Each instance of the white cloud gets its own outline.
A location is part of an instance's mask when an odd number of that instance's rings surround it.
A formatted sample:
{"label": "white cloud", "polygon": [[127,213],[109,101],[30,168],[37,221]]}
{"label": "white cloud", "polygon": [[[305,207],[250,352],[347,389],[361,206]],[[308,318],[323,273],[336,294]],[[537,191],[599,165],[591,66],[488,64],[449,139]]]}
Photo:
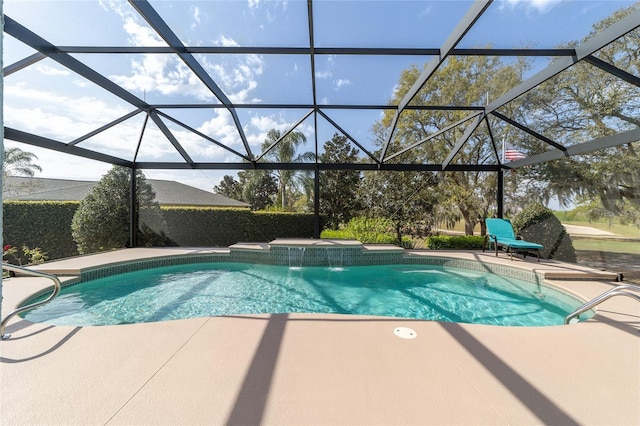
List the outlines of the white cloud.
{"label": "white cloud", "polygon": [[334,81],[335,89],[336,91],[341,89],[343,86],[347,86],[351,85],[351,83],[349,79],[339,79]]}
{"label": "white cloud", "polygon": [[130,44],[134,45],[151,46],[166,46],[166,43],[150,28],[142,25],[133,17],[125,17],[125,21],[123,27],[129,37]]}
{"label": "white cloud", "polygon": [[[5,86],[5,98],[12,108],[5,108],[5,122],[8,126],[65,143],[70,142],[95,130],[127,114],[133,110],[125,105],[112,104],[91,96],[83,96],[77,97],[62,95],[56,92],[33,89],[23,84]],[[124,159],[132,160],[138,140],[142,130],[143,114],[138,115],[79,143],[78,147],[90,149]],[[175,151],[166,138],[155,126],[149,125],[145,131],[143,145],[151,158],[158,159],[168,155],[174,155]]]}
{"label": "white cloud", "polygon": [[131,60],[131,73],[127,75],[112,75],[111,79],[129,91],[146,92],[146,93],[157,92],[165,96],[192,96],[199,100],[211,100],[213,95],[186,65],[174,56],[160,55],[150,55],[142,55],[142,59]]}
{"label": "white cloud", "polygon": [[558,4],[564,0],[503,0],[500,6],[501,8],[507,6],[514,8],[520,6],[524,7],[530,10],[534,10],[540,13],[544,13],[548,11]]}
{"label": "white cloud", "polygon": [[82,96],[76,97],[64,95],[50,90],[46,91],[35,89],[24,83],[6,85],[3,92],[8,105],[12,105],[11,108],[5,108],[5,123],[23,130],[37,134],[42,134],[61,141],[70,141],[126,114],[132,110],[119,106],[109,104],[102,100],[91,96]]}
{"label": "white cloud", "polygon": [[[256,14],[258,11],[262,11],[264,13],[264,17],[269,24],[273,23],[277,20],[278,16],[277,12],[281,9],[281,10],[286,11],[288,6],[288,0],[278,0],[280,1],[272,0],[267,1],[259,0],[248,0],[248,6],[252,13]],[[264,25],[260,24],[259,28],[264,30]]]}
{"label": "white cloud", "polygon": [[426,6],[420,13],[420,17],[423,17],[430,14],[431,12],[431,6]]}
{"label": "white cloud", "polygon": [[252,117],[250,121],[250,125],[254,127],[258,132],[264,135],[263,140],[269,130],[274,129],[283,130],[287,130],[288,124],[275,119],[273,116],[268,116],[264,115],[256,116],[258,115]]}
{"label": "white cloud", "polygon": [[[201,101],[213,101],[214,95],[186,65],[178,57],[171,55],[140,55],[131,61],[131,70],[125,74],[112,75],[111,79],[128,90],[150,94],[154,92],[164,96],[192,97]],[[215,83],[219,86],[229,99],[239,102],[256,101],[250,94],[258,87],[257,79],[263,72],[263,59],[257,55],[238,55],[218,56],[196,55],[195,57],[210,74]],[[145,26],[135,14],[118,2],[110,2],[110,6],[123,20],[123,27],[127,33],[131,44],[151,46],[165,44],[151,28]],[[221,34],[213,43],[219,46],[240,46],[235,39]],[[191,7],[194,21],[200,23],[204,13],[197,7]],[[259,7],[259,1],[249,2],[250,7]]]}
{"label": "white cloud", "polygon": [[109,164],[70,155],[51,150],[13,142],[14,141],[5,141],[6,147],[17,147],[23,150],[33,153],[38,157],[35,163],[41,166],[42,172],[36,173],[35,177],[41,177],[76,180],[97,180],[109,170],[112,166]]}
{"label": "white cloud", "polygon": [[227,37],[223,35],[220,35],[217,40],[214,40],[214,45],[226,47],[237,47],[240,45],[233,38]]}
{"label": "white cloud", "polygon": [[199,7],[195,6],[191,6],[191,8],[193,19],[191,26],[192,29],[196,28],[197,26],[201,24],[201,10]]}
{"label": "white cloud", "polygon": [[323,72],[317,71],[316,70],[315,77],[318,79],[326,79],[332,77],[332,72],[327,70],[328,71],[321,71]]}
{"label": "white cloud", "polygon": [[54,67],[47,65],[38,65],[36,68],[39,72],[45,75],[67,76],[71,74],[68,70]]}
{"label": "white cloud", "polygon": [[[197,130],[230,147],[242,153],[243,153],[242,145],[239,134],[230,113],[227,111],[220,110],[215,112],[215,116],[202,124]],[[221,148],[215,148],[221,151]],[[210,153],[213,151],[209,150],[207,151]]]}
{"label": "white cloud", "polygon": [[164,42],[153,29],[144,25],[137,15],[126,3],[118,0],[101,0],[100,4],[104,10],[115,12],[123,21],[123,27],[129,38],[129,43],[133,45],[154,46],[167,46]]}

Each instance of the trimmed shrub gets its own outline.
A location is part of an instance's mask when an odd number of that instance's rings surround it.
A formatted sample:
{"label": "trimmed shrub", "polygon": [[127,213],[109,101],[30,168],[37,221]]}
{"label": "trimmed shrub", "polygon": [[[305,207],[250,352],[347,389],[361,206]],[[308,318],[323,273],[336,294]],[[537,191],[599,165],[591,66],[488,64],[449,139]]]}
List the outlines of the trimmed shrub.
{"label": "trimmed shrub", "polygon": [[428,249],[443,250],[473,250],[482,249],[484,241],[484,236],[449,236],[443,235],[441,236],[432,236],[428,238],[427,245]]}
{"label": "trimmed shrub", "polygon": [[555,217],[552,210],[539,203],[534,203],[528,206],[515,216],[512,222],[516,234],[521,236],[525,240],[541,244],[545,247],[540,250],[540,257],[547,259],[554,259],[562,261],[576,263],[576,256],[571,239],[562,225],[559,219]]}
{"label": "trimmed shrub", "polygon": [[[345,225],[337,230],[332,230],[328,229],[323,231],[320,236],[325,239],[347,239],[356,240],[364,244],[397,244],[397,238],[394,232],[392,232],[393,226],[392,222],[386,219],[374,218],[366,218],[361,217],[352,219]],[[414,244],[410,237],[404,235],[400,245],[405,248],[413,248]]]}

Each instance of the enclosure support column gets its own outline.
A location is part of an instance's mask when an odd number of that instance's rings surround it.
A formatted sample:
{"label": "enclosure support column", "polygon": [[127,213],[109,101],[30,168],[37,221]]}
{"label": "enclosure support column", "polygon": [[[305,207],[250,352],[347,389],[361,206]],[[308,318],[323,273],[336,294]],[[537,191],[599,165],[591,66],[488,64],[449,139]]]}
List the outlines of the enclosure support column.
{"label": "enclosure support column", "polygon": [[313,239],[320,239],[320,204],[319,199],[320,195],[319,170],[316,165],[314,172],[314,232]]}
{"label": "enclosure support column", "polygon": [[130,190],[130,224],[130,230],[129,247],[136,247],[137,245],[138,212],[136,206],[137,202],[137,188],[136,169],[134,165],[131,169]]}
{"label": "enclosure support column", "polygon": [[497,173],[497,217],[499,218],[503,218],[504,200],[504,173],[501,168]]}
{"label": "enclosure support column", "polygon": [[[0,106],[0,155],[4,160],[4,131],[3,110]],[[0,79],[0,99],[3,99],[3,91],[4,87],[3,83],[4,79],[3,68],[3,55],[0,55]],[[2,318],[2,286],[3,280],[0,280],[0,321]],[[4,229],[3,226],[3,210],[0,210],[0,230]],[[4,25],[4,19],[0,18],[0,33],[3,33]],[[3,234],[4,233],[0,232],[0,246],[4,247]],[[3,38],[0,38],[0,51],[3,51]],[[0,191],[0,205],[3,205],[3,195]],[[0,0],[0,12],[3,12],[3,2]],[[3,184],[2,177],[0,174],[0,188]]]}

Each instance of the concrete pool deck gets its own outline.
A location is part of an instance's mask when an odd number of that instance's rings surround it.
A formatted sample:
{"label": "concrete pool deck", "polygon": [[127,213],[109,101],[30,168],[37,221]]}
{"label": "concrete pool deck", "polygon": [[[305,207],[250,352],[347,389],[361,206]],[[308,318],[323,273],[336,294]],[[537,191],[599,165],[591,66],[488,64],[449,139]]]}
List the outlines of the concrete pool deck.
{"label": "concrete pool deck", "polygon": [[[253,315],[199,318],[167,322],[99,327],[72,327],[35,324],[14,317],[5,330],[13,337],[0,343],[0,425],[79,424],[137,425],[150,424],[322,425],[427,424],[595,424],[640,425],[640,304],[631,298],[617,297],[600,304],[594,318],[576,325],[545,327],[500,327],[376,317],[309,314]],[[480,252],[413,251],[407,254],[418,256],[454,256],[538,271],[549,278],[574,277],[573,281],[551,281],[555,285],[589,299],[615,286],[611,274],[600,275],[602,280],[579,281],[600,271],[551,261],[515,258]],[[48,263],[38,269],[69,271],[95,265],[153,257],[223,250],[225,249],[130,249]],[[30,294],[51,284],[41,278],[10,278],[3,281],[3,316]],[[408,341],[394,336],[393,329],[406,326],[416,331],[417,337]]]}

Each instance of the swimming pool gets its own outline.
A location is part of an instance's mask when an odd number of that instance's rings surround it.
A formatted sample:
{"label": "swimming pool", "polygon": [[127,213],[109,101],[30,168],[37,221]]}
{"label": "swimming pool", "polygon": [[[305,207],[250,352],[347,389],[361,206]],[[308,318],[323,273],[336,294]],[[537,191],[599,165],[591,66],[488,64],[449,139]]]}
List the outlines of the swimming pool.
{"label": "swimming pool", "polygon": [[302,312],[384,316],[427,320],[512,326],[542,326],[563,324],[564,317],[575,309],[581,302],[549,287],[480,271],[431,265],[398,264],[375,266],[351,266],[342,268],[318,267],[291,268],[284,266],[228,262],[219,263],[176,265],[120,274],[85,282],[65,288],[52,302],[28,312],[25,317],[28,321],[77,326],[122,324],[161,321],[208,316]]}

